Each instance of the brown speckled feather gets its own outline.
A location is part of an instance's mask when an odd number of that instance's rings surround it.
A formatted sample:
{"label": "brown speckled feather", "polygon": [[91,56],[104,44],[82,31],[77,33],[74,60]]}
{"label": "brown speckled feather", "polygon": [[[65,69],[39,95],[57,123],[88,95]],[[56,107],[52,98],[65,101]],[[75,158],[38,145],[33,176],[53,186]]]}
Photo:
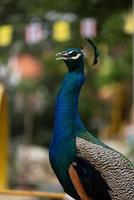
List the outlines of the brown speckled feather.
{"label": "brown speckled feather", "polygon": [[110,148],[107,148],[103,146],[93,143],[79,137],[77,137],[76,141],[76,145],[78,150],[78,154],[84,159],[88,161],[90,163],[99,171],[111,190],[109,192],[112,199],[113,200],[130,200],[134,199],[134,169],[130,162],[126,159],[124,159],[124,156]]}

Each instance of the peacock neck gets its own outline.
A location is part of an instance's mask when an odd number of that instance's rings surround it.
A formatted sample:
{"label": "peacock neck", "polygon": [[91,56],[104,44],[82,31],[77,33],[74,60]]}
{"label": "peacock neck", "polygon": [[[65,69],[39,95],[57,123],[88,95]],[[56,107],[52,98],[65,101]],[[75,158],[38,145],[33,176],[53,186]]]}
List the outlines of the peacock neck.
{"label": "peacock neck", "polygon": [[57,96],[56,104],[55,119],[54,132],[54,136],[53,140],[55,143],[59,143],[62,139],[66,140],[71,138],[74,137],[76,129],[78,131],[82,129],[84,129],[84,127],[80,119],[78,111],[78,104],[79,94],[85,78],[84,73],[85,72],[74,71],[76,72],[68,72],[64,79],[63,83],[59,92]]}

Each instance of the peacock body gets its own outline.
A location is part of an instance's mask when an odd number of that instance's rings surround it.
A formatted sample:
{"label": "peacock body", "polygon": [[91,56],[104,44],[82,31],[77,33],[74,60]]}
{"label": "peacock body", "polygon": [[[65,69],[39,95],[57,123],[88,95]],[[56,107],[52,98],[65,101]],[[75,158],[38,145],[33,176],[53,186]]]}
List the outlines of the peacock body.
{"label": "peacock body", "polygon": [[99,140],[95,138],[92,134],[88,132],[81,121],[78,110],[78,100],[80,91],[85,79],[84,70],[84,56],[82,50],[77,48],[74,48],[57,54],[57,58],[64,60],[68,68],[68,72],[64,79],[56,100],[55,122],[54,127],[54,131],[52,141],[50,147],[49,156],[51,165],[59,181],[63,187],[64,191],[75,199],[80,200],[134,200],[134,168],[131,162],[121,154],[103,143]]}

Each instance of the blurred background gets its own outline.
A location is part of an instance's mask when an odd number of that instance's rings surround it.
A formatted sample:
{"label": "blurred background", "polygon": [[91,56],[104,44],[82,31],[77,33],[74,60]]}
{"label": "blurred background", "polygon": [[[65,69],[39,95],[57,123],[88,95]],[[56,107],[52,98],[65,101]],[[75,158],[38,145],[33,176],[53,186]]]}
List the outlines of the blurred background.
{"label": "blurred background", "polygon": [[99,62],[96,67],[91,67],[91,60],[87,58],[86,63],[86,81],[80,96],[79,110],[83,121],[88,130],[105,142],[127,156],[134,163],[134,95],[133,91],[134,81],[133,79],[134,73],[132,62],[132,36],[134,32],[134,14],[132,10],[132,1],[112,0],[84,0],[61,0],[57,1],[53,0],[1,0],[0,3],[0,188],[11,188],[28,189],[61,192],[62,190],[50,167],[48,159],[48,150],[51,139],[53,126],[55,98],[60,85],[67,70],[63,61],[55,61],[54,55],[58,52],[64,50],[69,47],[82,47],[84,43],[84,38],[88,37],[92,39],[96,42],[100,53],[99,58]]}

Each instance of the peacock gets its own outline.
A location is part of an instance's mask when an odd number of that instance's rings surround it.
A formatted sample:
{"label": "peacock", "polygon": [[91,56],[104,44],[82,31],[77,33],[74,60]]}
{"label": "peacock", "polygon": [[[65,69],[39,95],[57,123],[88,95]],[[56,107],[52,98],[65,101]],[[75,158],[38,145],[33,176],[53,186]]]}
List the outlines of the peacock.
{"label": "peacock", "polygon": [[[78,102],[80,91],[85,79],[84,66],[85,48],[70,48],[65,51],[56,54],[56,59],[58,60],[62,59],[65,63],[68,69],[62,84],[57,96],[55,113],[54,128],[52,140],[50,145],[49,154],[50,163],[57,177],[65,192],[73,198],[77,200],[134,200],[134,167],[132,163],[123,155],[105,144],[95,137],[86,129],[81,120],[78,109]],[[93,46],[94,52],[94,60],[93,64],[96,64],[98,55],[96,46],[95,46],[94,42],[87,38],[88,43]]]}

